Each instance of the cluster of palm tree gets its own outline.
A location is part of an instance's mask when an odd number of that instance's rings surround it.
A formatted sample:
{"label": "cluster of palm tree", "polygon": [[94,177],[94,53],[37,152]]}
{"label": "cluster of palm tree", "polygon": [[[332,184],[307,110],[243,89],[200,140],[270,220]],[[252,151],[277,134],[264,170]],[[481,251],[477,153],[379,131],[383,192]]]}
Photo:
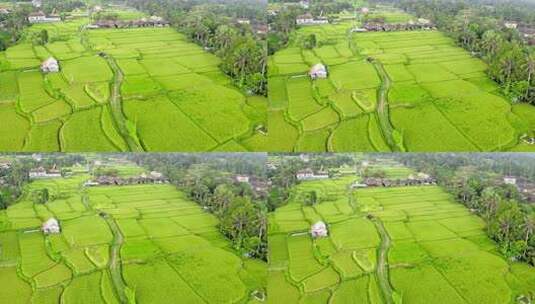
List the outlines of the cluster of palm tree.
{"label": "cluster of palm tree", "polygon": [[162,172],[175,186],[186,194],[189,198],[197,203],[205,210],[215,215],[219,221],[219,229],[232,243],[236,250],[251,257],[262,259],[267,259],[267,223],[266,210],[264,198],[256,196],[250,184],[237,182],[232,178],[235,173],[246,174],[258,178],[262,178],[262,173],[259,168],[263,168],[262,159],[247,156],[219,154],[174,154],[153,154],[149,155],[141,154],[128,156],[138,164],[151,170]]}
{"label": "cluster of palm tree", "polygon": [[520,31],[514,28],[508,28],[503,24],[507,21],[514,21],[523,26],[527,24],[535,27],[535,4],[520,0],[497,2],[490,6],[483,1],[436,1],[414,0],[388,0],[403,9],[416,15],[431,19],[437,26],[455,39],[461,47],[471,51],[473,55],[481,57],[489,66],[488,75],[501,86],[503,93],[513,101],[524,102],[535,104],[535,81],[533,80],[535,72],[535,48],[522,38]]}
{"label": "cluster of palm tree", "polygon": [[534,182],[535,174],[535,158],[528,154],[503,154],[495,153],[477,154],[455,153],[419,153],[417,154],[393,154],[392,157],[396,158],[408,166],[420,171],[428,173],[435,177],[440,185],[455,197],[458,202],[463,204],[474,213],[479,215],[486,223],[487,234],[496,241],[501,251],[504,255],[516,260],[520,260],[535,265],[535,207],[524,200],[515,185],[505,184],[500,176],[511,175],[521,180]]}
{"label": "cluster of palm tree", "polygon": [[[218,56],[222,59],[221,69],[234,80],[235,85],[250,93],[265,95],[267,82],[266,77],[266,53],[265,44],[262,38],[253,32],[252,23],[263,23],[263,20],[257,20],[258,16],[262,10],[262,6],[256,6],[254,10],[247,6],[212,3],[208,1],[198,1],[186,7],[173,4],[177,1],[163,0],[153,2],[142,0],[130,0],[131,4],[141,9],[148,10],[152,14],[163,16],[190,39]],[[237,17],[244,17],[250,19],[251,24],[241,24],[236,22]]]}
{"label": "cluster of palm tree", "polygon": [[489,67],[488,72],[489,76],[502,86],[504,94],[508,96],[514,101],[523,101],[531,103],[535,103],[535,91],[533,77],[535,73],[535,49],[525,44],[515,31],[509,29],[501,31],[499,25],[492,23],[487,23],[481,19],[475,20],[463,26],[459,31],[455,32],[451,31],[456,37],[462,47],[482,57],[487,63]]}
{"label": "cluster of palm tree", "polygon": [[525,261],[535,266],[535,213],[525,209],[519,202],[518,192],[514,186],[508,185],[502,185],[496,186],[476,176],[466,178],[465,176],[458,176],[447,182],[447,188],[459,201],[478,214],[486,221],[488,235],[497,242],[502,253],[512,259]]}

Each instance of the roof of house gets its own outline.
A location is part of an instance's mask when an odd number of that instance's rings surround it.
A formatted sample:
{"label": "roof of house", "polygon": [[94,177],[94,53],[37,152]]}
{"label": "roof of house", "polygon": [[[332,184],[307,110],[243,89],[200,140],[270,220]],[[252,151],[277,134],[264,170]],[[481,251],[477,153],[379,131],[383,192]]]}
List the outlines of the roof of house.
{"label": "roof of house", "polygon": [[29,14],[30,17],[47,16],[41,11],[37,12],[34,12]]}
{"label": "roof of house", "polygon": [[44,226],[46,226],[59,225],[58,221],[54,218],[51,218],[47,220],[44,224]]}
{"label": "roof of house", "polygon": [[301,15],[300,15],[295,18],[297,19],[313,19],[313,16],[309,13]]}
{"label": "roof of house", "polygon": [[49,57],[49,58],[45,60],[42,64],[45,65],[56,64],[59,62],[53,57]]}
{"label": "roof of house", "polygon": [[326,68],[323,64],[319,63],[315,64],[311,69],[310,72],[314,72],[325,71],[326,69]]}
{"label": "roof of house", "polygon": [[322,221],[320,221],[316,222],[316,223],[312,225],[312,229],[324,229],[326,228],[326,224]]}

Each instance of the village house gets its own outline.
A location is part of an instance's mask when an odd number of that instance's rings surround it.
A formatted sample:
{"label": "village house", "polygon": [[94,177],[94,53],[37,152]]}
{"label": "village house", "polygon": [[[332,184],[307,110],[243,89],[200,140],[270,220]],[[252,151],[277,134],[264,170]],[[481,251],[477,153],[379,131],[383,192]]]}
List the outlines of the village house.
{"label": "village house", "polygon": [[116,20],[101,20],[94,23],[86,26],[87,29],[112,28],[131,28],[154,27],[166,27],[171,26],[169,22],[164,20],[161,17],[153,16],[148,19],[144,18],[137,20],[126,21]]}
{"label": "village house", "polygon": [[262,196],[267,195],[268,192],[271,187],[272,183],[272,182],[266,179],[253,178],[250,182],[252,188],[254,192],[257,196]]}
{"label": "village house", "polygon": [[319,17],[315,18],[309,13],[301,15],[300,15],[296,17],[296,24],[299,25],[312,25],[327,24],[329,23],[327,18],[323,17]]}
{"label": "village house", "polygon": [[239,24],[250,24],[250,20],[246,18],[237,18],[236,21]]}
{"label": "village house", "polygon": [[407,23],[386,23],[381,20],[375,20],[367,22],[364,24],[363,28],[356,28],[352,31],[388,31],[386,32],[393,31],[401,31],[424,30],[430,30],[435,29],[434,23],[433,25],[429,19],[418,18],[418,22],[410,21]]}
{"label": "village house", "polygon": [[30,13],[28,17],[28,21],[33,24],[38,23],[45,23],[58,22],[62,19],[58,16],[48,16],[41,11],[33,13]]}
{"label": "village house", "polygon": [[112,185],[120,186],[125,185],[148,184],[161,184],[170,182],[162,174],[156,171],[153,171],[148,174],[143,173],[136,177],[120,178],[122,177],[110,176],[102,175],[93,180],[88,181],[83,185],[87,187]]}
{"label": "village house", "polygon": [[32,179],[39,179],[56,178],[60,178],[61,176],[61,172],[55,168],[55,167],[49,170],[47,170],[42,167],[38,167],[38,168],[30,170],[29,173],[29,178]]}
{"label": "village house", "polygon": [[244,175],[236,175],[235,178],[236,181],[240,183],[249,183],[250,178],[248,177],[250,176]]}
{"label": "village house", "polygon": [[311,169],[305,169],[297,172],[296,177],[299,180],[304,180],[323,179],[328,179],[329,177],[327,173],[323,172],[318,172],[317,174]]}
{"label": "village house", "polygon": [[48,234],[55,234],[60,233],[60,226],[58,221],[54,218],[50,218],[44,223],[43,224],[41,228],[43,233]]}
{"label": "village house", "polygon": [[516,29],[518,27],[518,23],[513,21],[505,21],[504,24],[505,27],[509,29]]}
{"label": "village house", "polygon": [[327,78],[328,74],[325,65],[321,64],[322,63],[317,63],[311,68],[309,72],[309,76],[313,79],[323,78]]}
{"label": "village house", "polygon": [[152,178],[154,178],[158,179],[163,177],[163,174],[159,172],[155,171],[152,171],[149,173]]}
{"label": "village house", "polygon": [[58,61],[54,58],[53,57],[49,57],[48,59],[41,63],[41,71],[44,73],[54,73],[59,72],[59,65]]}
{"label": "village house", "polygon": [[351,186],[352,189],[363,188],[369,187],[368,186],[368,185],[364,183],[354,182]]}
{"label": "village house", "polygon": [[431,24],[431,21],[428,19],[422,18],[418,18],[417,21],[417,23],[423,25],[427,25]]}
{"label": "village house", "polygon": [[253,27],[257,35],[266,35],[268,33],[269,29],[270,28],[266,25],[262,24],[254,24]]}
{"label": "village house", "polygon": [[406,179],[398,179],[376,178],[371,177],[365,179],[362,183],[368,187],[400,187],[409,186],[436,185],[436,180],[428,175],[424,174],[420,176],[411,175]]}
{"label": "village house", "polygon": [[311,227],[310,233],[313,238],[326,237],[328,236],[328,232],[326,224],[322,221],[319,221],[314,224]]}
{"label": "village house", "polygon": [[516,185],[516,178],[512,176],[504,176],[503,179],[504,184],[515,185]]}

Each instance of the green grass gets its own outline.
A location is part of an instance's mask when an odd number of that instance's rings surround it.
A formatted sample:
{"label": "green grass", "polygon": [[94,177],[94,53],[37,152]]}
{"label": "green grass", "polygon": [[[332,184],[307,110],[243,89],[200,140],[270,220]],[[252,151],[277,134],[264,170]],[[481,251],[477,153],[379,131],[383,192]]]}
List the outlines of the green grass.
{"label": "green grass", "polygon": [[[124,103],[124,108],[126,115],[130,120],[135,122],[138,133],[144,146],[149,150],[170,151],[200,151],[207,150],[216,146],[217,142],[201,129],[166,97],[160,97],[149,100],[141,101],[128,101]],[[187,132],[176,132],[177,128],[179,130],[187,130]]]}
{"label": "green grass", "polygon": [[118,149],[109,141],[101,127],[100,122],[101,108],[92,108],[92,109],[74,113],[65,123],[61,130],[60,136],[63,150],[70,151],[114,151]]}
{"label": "green grass", "polygon": [[[267,102],[256,102],[261,96],[247,96],[233,87],[232,80],[219,69],[221,60],[195,44],[187,41],[186,37],[172,28],[147,28],[103,30],[82,32],[80,29],[91,21],[82,17],[62,22],[37,24],[27,28],[20,43],[0,54],[0,110],[17,131],[6,134],[0,133],[0,147],[7,151],[21,151],[23,147],[29,151],[104,151],[129,150],[118,131],[116,117],[111,117],[106,105],[109,101],[114,78],[114,74],[104,55],[116,61],[119,68],[125,76],[119,84],[123,100],[144,100],[148,106],[155,106],[151,101],[164,99],[174,102],[173,110],[160,107],[142,109],[123,103],[121,110],[127,114],[129,132],[140,141],[144,150],[159,151],[207,151],[216,149],[228,151],[260,150],[258,145],[246,145],[245,141],[262,134],[253,128],[260,124],[267,126]],[[60,72],[43,75],[38,69],[40,62],[51,56],[59,60]],[[43,30],[47,30],[51,41],[43,46],[33,45],[29,38]],[[64,123],[58,134],[56,119]],[[121,17],[124,9],[114,9]],[[161,133],[171,135],[162,140]],[[127,11],[126,16],[138,16],[139,12],[133,15]],[[30,128],[32,133],[24,143]],[[101,119],[100,125],[96,119],[98,115]]]}
{"label": "green grass", "polygon": [[[525,264],[521,267],[498,254],[495,243],[485,235],[483,221],[452,200],[441,188],[434,186],[358,189],[351,194],[354,210],[348,203],[347,187],[357,177],[349,176],[326,180],[301,182],[291,189],[288,204],[277,209],[269,215],[269,255],[268,294],[274,296],[269,301],[281,301],[298,298],[305,303],[380,303],[384,301],[378,274],[378,255],[380,251],[380,236],[373,221],[382,221],[390,240],[387,255],[387,277],[396,296],[405,303],[431,303],[440,298],[443,303],[509,303],[518,296],[535,287],[535,271]],[[308,228],[286,223],[299,223],[303,217],[312,223],[320,219],[326,222],[329,233],[328,237],[312,240],[308,233]],[[382,169],[391,178],[403,178],[413,172],[408,168],[385,161],[375,165],[371,169]],[[302,195],[313,190],[317,192],[319,203],[311,207],[303,205]],[[365,215],[371,215],[375,218],[370,220]]]}
{"label": "green grass", "polygon": [[[205,303],[175,271],[169,264],[164,261],[158,261],[153,263],[144,265],[140,264],[132,264],[124,266],[124,272],[125,280],[129,286],[135,290],[136,300],[145,303],[156,303],[170,299],[179,299],[188,303]],[[165,278],[163,281],[161,278]]]}
{"label": "green grass", "polygon": [[5,148],[3,150],[10,151],[21,151],[24,144],[24,139],[30,127],[30,125],[28,121],[19,115],[17,113],[14,106],[11,104],[0,104],[0,114],[6,124],[10,126],[10,128],[0,128],[0,146]]}
{"label": "green grass", "polygon": [[[348,31],[355,26],[354,21],[340,21],[335,24],[301,27],[292,34],[287,48],[278,51],[268,59],[268,93],[271,111],[285,111],[284,119],[295,124],[309,118],[299,130],[299,136],[285,139],[295,144],[286,143],[277,151],[292,151],[381,151],[386,152],[391,150],[382,135],[390,133],[382,129],[375,119],[369,121],[367,129],[363,125],[362,113],[380,115],[376,100],[381,82],[373,63],[380,62],[392,82],[388,96],[389,120],[403,141],[403,150],[419,152],[448,151],[532,151],[532,147],[524,143],[518,143],[518,137],[527,132],[530,121],[529,116],[510,112],[515,106],[508,100],[499,94],[498,85],[485,75],[486,64],[455,45],[452,39],[437,31],[410,31],[354,33],[348,36]],[[392,11],[388,8],[380,7],[373,15],[386,17],[386,22],[407,22],[407,18],[416,19],[403,12]],[[327,66],[328,78],[311,81],[306,74],[307,68],[320,62]],[[339,118],[327,121],[323,117],[315,117],[330,111],[319,112],[326,104],[338,113]],[[302,49],[303,39],[313,33],[319,45],[311,50]],[[284,125],[277,120],[270,128],[270,135],[277,139]],[[332,132],[331,136],[326,137],[325,132]],[[333,125],[338,125],[337,129],[333,132]],[[530,110],[518,110],[522,113]]]}
{"label": "green grass", "polygon": [[17,276],[17,269],[14,267],[0,267],[0,282],[4,287],[2,293],[0,293],[0,301],[4,303],[28,303],[30,300],[32,292],[32,289],[30,285]]}

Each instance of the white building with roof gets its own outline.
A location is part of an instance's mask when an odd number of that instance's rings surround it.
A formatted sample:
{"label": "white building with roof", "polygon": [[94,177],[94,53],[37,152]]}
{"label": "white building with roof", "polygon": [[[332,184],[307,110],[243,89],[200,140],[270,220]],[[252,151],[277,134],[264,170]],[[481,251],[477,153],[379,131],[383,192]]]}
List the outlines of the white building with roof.
{"label": "white building with roof", "polygon": [[512,185],[516,185],[516,178],[512,176],[505,176],[503,179],[504,183],[507,184]]}
{"label": "white building with roof", "polygon": [[53,169],[47,171],[42,167],[38,167],[40,168],[33,169],[29,171],[29,178],[32,179],[36,179],[55,178],[59,178],[61,177],[61,173],[59,170]]}
{"label": "white building with roof", "polygon": [[41,71],[45,73],[52,73],[59,72],[59,65],[58,61],[54,58],[53,57],[49,57],[48,59],[44,61],[41,65]]}
{"label": "white building with roof", "polygon": [[237,182],[244,183],[249,183],[250,179],[249,176],[245,175],[236,175],[235,178]]}
{"label": "white building with roof", "polygon": [[50,218],[44,223],[43,224],[41,228],[44,234],[55,234],[60,233],[60,226],[58,221],[54,218]]}
{"label": "white building with roof", "polygon": [[311,231],[310,229],[311,236],[315,238],[324,237],[328,236],[328,232],[326,224],[322,221],[319,221],[317,222],[311,226]]}
{"label": "white building with roof", "polygon": [[30,13],[28,17],[28,21],[33,24],[38,23],[43,23],[60,22],[61,18],[58,16],[48,16],[44,13],[41,11],[38,12]]}
{"label": "white building with roof", "polygon": [[327,78],[328,75],[326,67],[321,63],[317,63],[311,68],[309,72],[309,76],[313,79],[323,78]]}

